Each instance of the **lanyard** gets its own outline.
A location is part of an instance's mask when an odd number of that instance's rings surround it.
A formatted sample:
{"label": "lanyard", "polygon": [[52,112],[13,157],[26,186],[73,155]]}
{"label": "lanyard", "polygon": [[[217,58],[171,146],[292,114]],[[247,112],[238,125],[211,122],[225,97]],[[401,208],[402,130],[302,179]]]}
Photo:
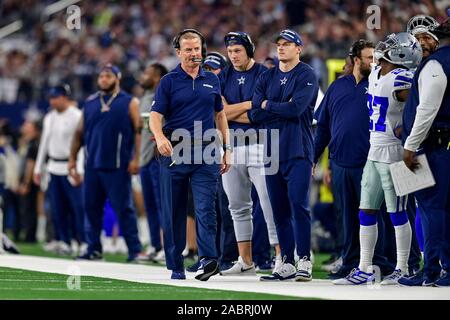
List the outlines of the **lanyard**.
{"label": "lanyard", "polygon": [[100,94],[101,112],[106,112],[110,111],[110,107],[113,101],[116,97],[118,94],[118,92],[117,92],[111,96],[109,100],[105,103],[103,98],[104,94],[102,93]]}

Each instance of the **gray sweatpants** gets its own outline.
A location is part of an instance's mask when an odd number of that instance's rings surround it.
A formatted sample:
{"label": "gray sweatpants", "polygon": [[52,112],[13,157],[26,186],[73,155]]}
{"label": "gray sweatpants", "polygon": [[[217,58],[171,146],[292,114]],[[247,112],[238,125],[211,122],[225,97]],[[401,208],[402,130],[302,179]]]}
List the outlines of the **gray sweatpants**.
{"label": "gray sweatpants", "polygon": [[278,239],[275,225],[273,217],[273,213],[267,190],[264,172],[263,155],[264,146],[261,144],[254,144],[252,145],[235,147],[233,152],[231,169],[222,176],[223,186],[229,201],[229,209],[233,219],[235,234],[237,242],[248,241],[252,239],[253,230],[252,213],[252,208],[253,204],[251,196],[252,182],[255,187],[259,198],[267,226],[270,245],[278,244]]}

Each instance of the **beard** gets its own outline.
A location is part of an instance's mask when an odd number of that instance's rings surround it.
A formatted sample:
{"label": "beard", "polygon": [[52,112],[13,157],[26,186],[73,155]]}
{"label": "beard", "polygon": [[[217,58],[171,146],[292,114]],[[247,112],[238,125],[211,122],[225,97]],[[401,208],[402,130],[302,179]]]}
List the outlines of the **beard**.
{"label": "beard", "polygon": [[99,84],[98,87],[98,88],[106,94],[111,94],[114,90],[116,86],[116,83],[111,84],[110,86],[102,88]]}
{"label": "beard", "polygon": [[369,76],[371,72],[371,68],[369,64],[369,66],[365,65],[361,65],[360,68],[360,73],[363,77],[367,77]]}

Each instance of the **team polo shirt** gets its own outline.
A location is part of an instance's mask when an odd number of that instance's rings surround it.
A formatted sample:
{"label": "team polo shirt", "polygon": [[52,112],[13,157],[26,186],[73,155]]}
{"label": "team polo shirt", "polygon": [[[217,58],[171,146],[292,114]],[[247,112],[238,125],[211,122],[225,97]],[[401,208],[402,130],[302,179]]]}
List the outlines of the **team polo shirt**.
{"label": "team polo shirt", "polygon": [[165,120],[164,129],[169,131],[181,128],[188,130],[193,136],[194,132],[194,121],[200,121],[202,126],[202,133],[215,127],[215,112],[219,112],[223,110],[220,85],[218,77],[212,73],[200,68],[197,77],[194,79],[183,70],[179,64],[173,71],[164,76],[161,80],[156,92],[154,103],[152,110],[157,112],[163,115]]}
{"label": "team polo shirt", "polygon": [[[251,122],[261,124],[263,128],[267,129],[269,134],[267,146],[267,154],[270,154],[273,143],[279,143],[278,152],[280,161],[285,161],[296,158],[304,158],[313,161],[313,143],[312,128],[313,112],[318,92],[318,81],[312,69],[308,64],[301,62],[288,72],[283,72],[277,67],[268,70],[261,74],[258,80],[252,102],[252,109],[247,113]],[[279,141],[272,141],[271,137],[273,130],[278,130],[279,136]],[[261,109],[261,105],[264,100],[268,101],[265,109]]]}

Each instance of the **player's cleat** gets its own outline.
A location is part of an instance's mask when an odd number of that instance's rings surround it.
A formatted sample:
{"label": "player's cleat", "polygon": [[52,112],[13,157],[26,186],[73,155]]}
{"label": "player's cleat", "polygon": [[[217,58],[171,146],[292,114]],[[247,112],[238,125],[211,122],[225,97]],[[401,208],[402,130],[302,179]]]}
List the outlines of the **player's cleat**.
{"label": "player's cleat", "polygon": [[103,257],[101,253],[97,251],[95,251],[91,253],[87,253],[83,255],[79,256],[78,256],[74,259],[78,260],[95,261],[104,261]]}
{"label": "player's cleat", "polygon": [[374,278],[374,274],[372,273],[367,273],[362,271],[358,268],[354,268],[346,277],[339,279],[333,280],[333,284],[338,285],[358,285],[365,284],[369,282],[372,282]]}
{"label": "player's cleat", "polygon": [[297,271],[295,275],[295,281],[311,281],[312,279],[312,264],[310,260],[306,256],[304,257],[298,261],[297,266]]}
{"label": "player's cleat", "polygon": [[212,276],[218,273],[219,273],[219,269],[218,262],[214,259],[202,258],[200,261],[200,265],[196,273],[195,278],[196,279],[202,281],[206,281]]}
{"label": "player's cleat", "polygon": [[2,239],[3,248],[0,248],[0,250],[2,249],[6,252],[14,254],[20,254],[20,252],[15,243],[10,240],[7,236],[7,235],[3,233],[2,235],[1,233]]}
{"label": "player's cleat", "polygon": [[434,283],[435,286],[440,287],[446,287],[450,286],[450,273],[445,271],[444,270],[440,278],[435,282]]}
{"label": "player's cleat", "polygon": [[185,272],[183,271],[172,271],[171,278],[171,279],[176,280],[185,280],[186,278]]}
{"label": "player's cleat", "polygon": [[253,276],[256,275],[256,272],[254,263],[250,264],[252,265],[247,265],[243,260],[241,256],[239,256],[237,262],[230,268],[226,270],[220,272],[220,275],[225,276],[242,276],[249,275]]}
{"label": "player's cleat", "polygon": [[43,245],[43,250],[47,252],[56,253],[59,246],[59,241],[53,240]]}
{"label": "player's cleat", "polygon": [[383,279],[380,284],[383,285],[396,285],[398,284],[398,280],[405,276],[407,274],[400,269],[395,269],[394,272],[387,276],[383,278]]}
{"label": "player's cleat", "polygon": [[187,271],[190,272],[197,272],[198,269],[200,265],[200,261],[198,259],[198,261],[191,265],[186,268]]}
{"label": "player's cleat", "polygon": [[277,271],[272,273],[271,275],[263,276],[260,277],[260,281],[281,281],[290,280],[294,279],[296,274],[296,270],[295,266],[289,263],[283,263]]}

